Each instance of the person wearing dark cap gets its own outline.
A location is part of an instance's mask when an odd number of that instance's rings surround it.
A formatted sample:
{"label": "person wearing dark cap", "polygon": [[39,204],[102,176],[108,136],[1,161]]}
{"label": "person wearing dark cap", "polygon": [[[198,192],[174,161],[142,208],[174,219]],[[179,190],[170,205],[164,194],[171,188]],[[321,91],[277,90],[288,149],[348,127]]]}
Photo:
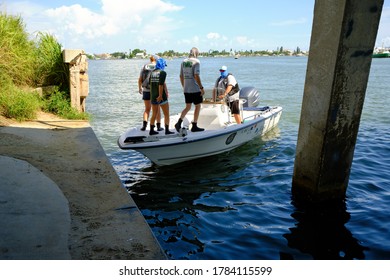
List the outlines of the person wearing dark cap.
{"label": "person wearing dark cap", "polygon": [[[143,124],[141,128],[142,131],[145,131],[147,126],[148,121],[151,109],[150,92],[150,74],[155,68],[156,61],[158,60],[159,56],[155,55],[152,55],[148,58],[150,59],[150,63],[145,64],[142,68],[138,79],[138,84],[139,92],[142,96],[142,98],[144,102],[145,110],[144,108],[143,119]],[[161,117],[160,110],[158,110],[157,115],[157,130],[164,130],[160,128]]]}
{"label": "person wearing dark cap", "polygon": [[201,104],[203,101],[204,90],[201,82],[200,75],[200,62],[198,59],[199,51],[195,46],[190,50],[189,57],[184,60],[181,65],[180,74],[180,80],[183,88],[185,99],[186,107],[184,108],[178,121],[175,125],[175,129],[179,132],[182,125],[183,120],[186,115],[190,110],[193,104],[195,105],[194,118],[192,122],[192,126],[191,131],[194,132],[204,131],[204,129],[197,126],[197,123],[201,108]]}
{"label": "person wearing dark cap", "polygon": [[156,62],[155,70],[151,71],[150,82],[151,96],[152,112],[152,116],[150,122],[150,128],[149,135],[154,135],[158,134],[158,131],[155,131],[155,121],[160,107],[163,112],[164,116],[165,130],[165,135],[171,134],[175,134],[169,130],[169,124],[170,120],[169,115],[168,90],[165,82],[167,74],[164,70],[166,66],[166,62],[163,58],[159,58]]}
{"label": "person wearing dark cap", "polygon": [[241,119],[239,107],[239,92],[240,88],[235,78],[232,74],[227,72],[227,66],[223,65],[220,69],[220,77],[216,80],[215,85],[213,91],[213,100],[216,101],[216,96],[221,100],[225,99],[234,117],[237,124],[241,124]]}

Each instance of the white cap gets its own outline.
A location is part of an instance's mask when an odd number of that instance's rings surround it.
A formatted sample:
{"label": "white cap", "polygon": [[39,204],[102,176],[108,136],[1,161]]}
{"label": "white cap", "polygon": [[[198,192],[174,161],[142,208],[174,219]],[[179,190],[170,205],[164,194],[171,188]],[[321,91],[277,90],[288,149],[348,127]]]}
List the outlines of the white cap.
{"label": "white cap", "polygon": [[227,70],[227,66],[223,65],[220,69],[220,71],[226,71]]}

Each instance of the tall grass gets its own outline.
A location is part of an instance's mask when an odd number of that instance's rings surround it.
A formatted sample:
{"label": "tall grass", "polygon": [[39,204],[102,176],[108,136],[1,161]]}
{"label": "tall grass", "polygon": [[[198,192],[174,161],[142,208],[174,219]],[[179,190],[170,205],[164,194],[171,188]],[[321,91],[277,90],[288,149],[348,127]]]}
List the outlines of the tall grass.
{"label": "tall grass", "polygon": [[37,63],[36,71],[35,75],[37,84],[45,86],[48,85],[57,85],[63,89],[69,89],[69,71],[67,66],[63,62],[61,46],[54,37],[50,35],[45,33],[39,32],[37,35],[37,47],[36,51]]}
{"label": "tall grass", "polygon": [[0,12],[0,75],[10,78],[15,85],[33,85],[35,73],[36,57],[34,54],[35,50],[35,44],[28,39],[29,35],[24,29],[25,27],[21,18],[20,17],[8,16]]}
{"label": "tall grass", "polygon": [[[25,30],[25,26],[20,16],[11,16],[0,12],[0,114],[7,117],[19,120],[31,119],[35,118],[37,111],[41,109],[56,113],[65,118],[80,119],[88,119],[88,115],[84,113],[78,113],[76,109],[71,108],[70,102],[69,83],[69,71],[63,60],[61,46],[53,36],[42,32],[37,33],[35,40],[29,40],[29,35]],[[46,86],[48,85],[55,85],[56,89],[42,97],[36,94],[32,89],[38,86]]]}

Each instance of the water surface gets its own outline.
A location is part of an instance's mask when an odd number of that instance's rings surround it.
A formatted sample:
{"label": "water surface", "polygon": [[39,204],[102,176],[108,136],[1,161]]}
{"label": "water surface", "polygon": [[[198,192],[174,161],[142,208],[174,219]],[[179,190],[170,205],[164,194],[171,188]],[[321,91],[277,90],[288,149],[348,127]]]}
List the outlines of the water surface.
{"label": "water surface", "polygon": [[[206,89],[211,89],[219,74],[219,66],[227,65],[229,72],[233,73],[241,86],[255,86],[261,93],[262,105],[281,105],[284,109],[280,124],[275,130],[229,153],[166,167],[155,166],[145,157],[134,151],[122,151],[117,147],[116,140],[125,129],[142,123],[143,102],[138,91],[137,81],[140,68],[148,60],[114,60],[89,62],[90,93],[87,99],[87,111],[92,114],[92,127],[123,182],[133,197],[169,258],[174,259],[390,259],[390,125],[389,102],[390,59],[374,59],[372,66],[345,203],[328,207],[307,208],[293,201],[291,195],[291,183],[307,61],[307,57],[241,57],[240,59],[226,58],[201,58],[201,78]],[[167,73],[171,113],[178,113],[185,107],[179,79],[179,67],[181,59],[168,60]]]}

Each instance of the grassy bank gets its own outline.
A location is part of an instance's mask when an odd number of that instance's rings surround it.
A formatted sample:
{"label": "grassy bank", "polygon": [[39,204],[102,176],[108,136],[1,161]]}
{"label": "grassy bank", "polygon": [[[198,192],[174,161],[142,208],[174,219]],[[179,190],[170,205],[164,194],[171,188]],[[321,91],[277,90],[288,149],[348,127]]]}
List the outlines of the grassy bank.
{"label": "grassy bank", "polygon": [[[20,17],[0,13],[0,115],[19,120],[26,120],[35,118],[37,111],[42,110],[57,114],[62,117],[73,119],[87,119],[88,115],[84,113],[80,113],[75,109],[70,107],[69,78],[69,72],[66,65],[63,62],[61,45],[57,41],[52,35],[43,33],[37,33],[34,39],[30,39],[30,35],[25,30],[25,25]],[[38,94],[34,89],[38,87],[47,87],[51,90],[46,91],[43,95]]]}

